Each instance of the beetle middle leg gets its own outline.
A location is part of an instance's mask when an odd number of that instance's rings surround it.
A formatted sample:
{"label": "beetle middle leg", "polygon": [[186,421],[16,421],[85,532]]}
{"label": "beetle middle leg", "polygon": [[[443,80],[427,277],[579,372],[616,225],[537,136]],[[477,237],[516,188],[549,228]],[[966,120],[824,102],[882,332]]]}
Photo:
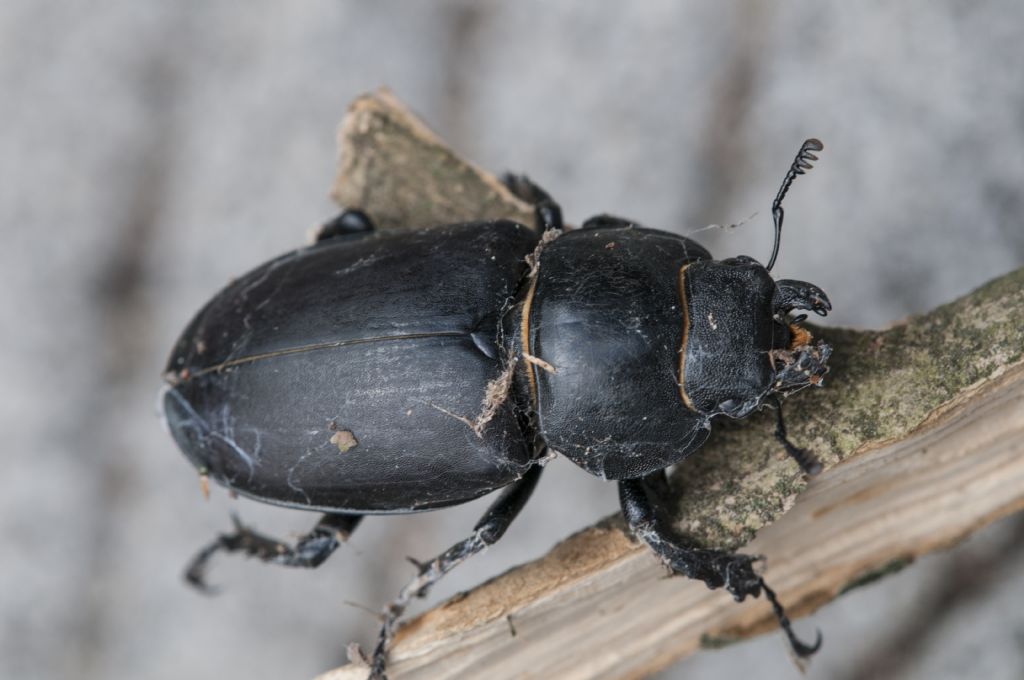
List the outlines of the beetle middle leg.
{"label": "beetle middle leg", "polygon": [[188,583],[205,592],[210,589],[205,580],[207,566],[211,558],[218,552],[242,552],[248,556],[258,558],[263,561],[294,567],[315,568],[324,562],[337,548],[340,544],[348,539],[362,519],[362,515],[329,513],[323,516],[314,528],[295,543],[294,547],[284,542],[258,533],[243,525],[235,515],[231,516],[236,529],[233,533],[221,535],[197,553],[186,569],[185,578]]}
{"label": "beetle middle leg", "polygon": [[414,598],[426,597],[431,587],[456,566],[499,540],[527,502],[535,487],[543,469],[541,465],[534,465],[516,482],[505,488],[475,526],[471,536],[455,544],[428,562],[414,562],[419,570],[417,576],[404,586],[396,599],[389,603],[383,611],[383,621],[371,665],[370,679],[383,680],[388,650],[399,620]]}
{"label": "beetle middle leg", "polygon": [[808,645],[797,638],[789,620],[774,593],[754,570],[753,563],[761,557],[700,548],[676,531],[668,518],[671,514],[665,493],[664,477],[656,478],[649,475],[646,479],[624,480],[619,482],[620,498],[623,514],[632,532],[641,539],[675,572],[703,582],[712,590],[723,586],[739,603],[748,596],[757,597],[763,592],[769,601],[794,653],[799,657],[807,657],[816,652],[821,644],[820,631],[815,644]]}

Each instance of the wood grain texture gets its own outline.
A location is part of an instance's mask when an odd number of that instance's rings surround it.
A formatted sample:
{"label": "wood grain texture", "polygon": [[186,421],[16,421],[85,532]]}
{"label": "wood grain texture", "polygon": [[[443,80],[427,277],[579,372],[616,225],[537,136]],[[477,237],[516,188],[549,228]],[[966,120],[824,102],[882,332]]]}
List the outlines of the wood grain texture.
{"label": "wood grain texture", "polygon": [[[835,347],[827,389],[803,391],[785,402],[791,439],[819,455],[827,469],[809,484],[771,437],[772,415],[764,412],[739,423],[722,423],[703,450],[673,471],[672,483],[679,496],[679,527],[704,545],[766,555],[766,577],[794,617],[806,614],[849,589],[904,566],[918,556],[951,545],[979,527],[1024,506],[1024,268],[996,280],[961,299],[884,331],[813,329]],[[619,517],[611,517],[557,545],[547,556],[513,570],[420,616],[402,629],[391,657],[391,678],[641,678],[704,646],[717,646],[776,628],[768,604],[760,600],[736,605],[727,594],[667,574],[652,553],[629,538]],[[503,216],[526,221],[530,211],[486,173],[461,160],[387,92],[357,99],[341,127],[342,162],[332,195],[345,205],[363,207],[390,226]],[[350,666],[321,675],[322,680],[363,677],[366,669]]]}

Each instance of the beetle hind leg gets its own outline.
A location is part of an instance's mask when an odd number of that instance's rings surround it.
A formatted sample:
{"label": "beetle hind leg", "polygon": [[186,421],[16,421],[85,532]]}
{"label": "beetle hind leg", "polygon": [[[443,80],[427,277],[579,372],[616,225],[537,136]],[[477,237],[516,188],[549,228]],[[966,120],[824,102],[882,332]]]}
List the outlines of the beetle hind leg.
{"label": "beetle hind leg", "polygon": [[346,541],[362,519],[362,515],[325,514],[313,529],[297,541],[294,546],[284,542],[258,533],[243,525],[235,515],[231,516],[236,529],[233,533],[221,535],[197,553],[186,569],[185,578],[188,583],[202,591],[211,591],[205,578],[209,561],[218,552],[241,552],[248,556],[257,558],[265,562],[294,567],[314,568],[320,565],[336,550],[340,543]]}
{"label": "beetle hind leg", "polygon": [[619,482],[620,499],[624,516],[634,534],[641,539],[675,572],[703,582],[712,590],[723,586],[738,603],[748,596],[757,597],[763,592],[771,604],[776,617],[793,651],[798,657],[805,658],[815,653],[821,645],[820,631],[814,644],[809,645],[798,639],[792,629],[791,623],[775,594],[755,571],[753,565],[761,557],[700,548],[674,530],[671,522],[664,519],[669,515],[666,495],[659,481],[649,477],[644,480],[623,480]]}
{"label": "beetle hind leg", "polygon": [[538,464],[529,469],[521,479],[506,488],[477,523],[471,536],[457,543],[428,562],[411,561],[417,566],[418,573],[383,610],[383,622],[371,663],[371,680],[386,680],[385,670],[388,651],[400,618],[413,600],[427,596],[431,587],[456,566],[499,540],[526,503],[535,487],[543,468]]}

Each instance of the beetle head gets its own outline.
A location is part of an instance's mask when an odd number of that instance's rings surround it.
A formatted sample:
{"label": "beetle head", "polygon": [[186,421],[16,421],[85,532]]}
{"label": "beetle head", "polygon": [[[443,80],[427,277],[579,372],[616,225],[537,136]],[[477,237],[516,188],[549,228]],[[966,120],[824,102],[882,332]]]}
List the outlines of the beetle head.
{"label": "beetle head", "polygon": [[767,268],[750,257],[740,256],[719,262],[702,261],[683,268],[680,274],[680,287],[687,313],[680,371],[680,388],[684,400],[690,408],[709,416],[723,414],[736,418],[745,417],[773,393],[788,394],[809,385],[821,385],[831,348],[822,341],[814,345],[811,333],[799,325],[806,315],[792,317],[793,310],[808,310],[822,316],[832,309],[825,292],[813,284],[796,280],[772,280],[770,272],[778,257],[784,213],[782,202],[795,179],[809,171],[824,145],[813,137],[803,143],[791,165],[773,202],[774,244]]}
{"label": "beetle head", "polygon": [[832,307],[821,288],[804,282],[789,280],[774,281],[766,268],[751,257],[742,256],[722,261],[700,261],[683,268],[680,280],[686,311],[683,348],[680,367],[681,392],[689,408],[708,416],[723,414],[736,418],[746,417],[773,393],[789,393],[810,385],[821,385],[831,350],[825,343],[814,343],[811,333],[799,324],[805,316],[793,317],[792,311],[806,309],[824,316]]}
{"label": "beetle head", "polygon": [[772,350],[769,355],[775,372],[775,379],[771,391],[786,394],[810,385],[819,385],[828,369],[826,364],[832,348],[823,342],[812,344],[812,334],[800,325],[807,315],[792,316],[793,310],[807,310],[824,317],[832,308],[829,299],[819,287],[804,281],[785,279],[775,282],[776,290],[772,302],[774,319],[784,322],[790,332],[789,347]]}

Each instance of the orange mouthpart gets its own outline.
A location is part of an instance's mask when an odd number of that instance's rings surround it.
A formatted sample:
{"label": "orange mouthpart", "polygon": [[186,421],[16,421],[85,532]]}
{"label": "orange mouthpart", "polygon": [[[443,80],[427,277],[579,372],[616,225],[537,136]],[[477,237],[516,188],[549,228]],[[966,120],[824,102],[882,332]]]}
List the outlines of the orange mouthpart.
{"label": "orange mouthpart", "polygon": [[789,347],[791,351],[795,350],[800,347],[810,344],[813,335],[805,329],[795,324],[790,324],[789,329],[792,335],[791,341]]}

